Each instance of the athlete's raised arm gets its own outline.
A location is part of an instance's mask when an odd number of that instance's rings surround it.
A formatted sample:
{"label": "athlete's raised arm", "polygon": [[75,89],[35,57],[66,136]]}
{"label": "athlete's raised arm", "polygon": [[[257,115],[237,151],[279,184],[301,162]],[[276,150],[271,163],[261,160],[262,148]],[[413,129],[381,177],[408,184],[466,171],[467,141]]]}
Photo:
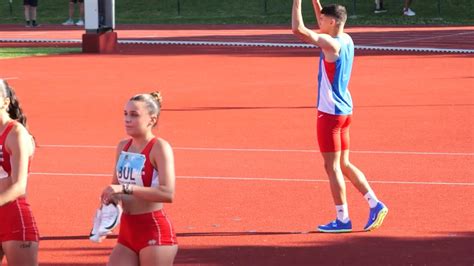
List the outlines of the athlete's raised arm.
{"label": "athlete's raised arm", "polygon": [[320,2],[320,0],[312,0],[313,6],[313,7],[317,21],[318,25],[318,28],[320,23],[320,18],[321,14],[322,6]]}
{"label": "athlete's raised arm", "polygon": [[[325,33],[317,33],[307,28],[304,23],[302,13],[302,0],[293,0],[292,17],[292,30],[295,35],[302,40],[307,43],[316,45],[322,49],[324,53],[330,56],[336,56],[341,46],[331,36]],[[326,24],[325,17],[321,16],[318,20],[321,29]]]}

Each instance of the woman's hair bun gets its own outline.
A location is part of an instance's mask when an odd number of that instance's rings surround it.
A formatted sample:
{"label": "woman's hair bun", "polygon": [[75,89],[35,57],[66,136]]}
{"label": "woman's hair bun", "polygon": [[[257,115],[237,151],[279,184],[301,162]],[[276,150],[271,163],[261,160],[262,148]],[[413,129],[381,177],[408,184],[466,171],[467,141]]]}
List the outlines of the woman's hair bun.
{"label": "woman's hair bun", "polygon": [[160,108],[162,105],[162,101],[163,99],[160,91],[153,91],[155,92],[151,92],[150,94],[155,100],[159,105]]}

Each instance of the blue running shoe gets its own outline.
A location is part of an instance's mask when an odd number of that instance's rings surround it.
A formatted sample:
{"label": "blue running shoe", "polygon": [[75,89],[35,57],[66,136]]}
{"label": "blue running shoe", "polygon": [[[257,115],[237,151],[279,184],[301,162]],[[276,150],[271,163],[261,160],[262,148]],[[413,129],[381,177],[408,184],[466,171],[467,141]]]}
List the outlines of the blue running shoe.
{"label": "blue running shoe", "polygon": [[318,227],[318,231],[328,233],[338,233],[351,232],[352,230],[352,224],[350,220],[346,223],[343,223],[337,219],[331,222],[326,225],[319,225]]}
{"label": "blue running shoe", "polygon": [[376,206],[375,207],[370,209],[369,218],[367,223],[365,227],[364,228],[365,231],[370,231],[376,229],[382,225],[383,221],[386,216],[388,212],[388,209],[382,202],[378,202]]}

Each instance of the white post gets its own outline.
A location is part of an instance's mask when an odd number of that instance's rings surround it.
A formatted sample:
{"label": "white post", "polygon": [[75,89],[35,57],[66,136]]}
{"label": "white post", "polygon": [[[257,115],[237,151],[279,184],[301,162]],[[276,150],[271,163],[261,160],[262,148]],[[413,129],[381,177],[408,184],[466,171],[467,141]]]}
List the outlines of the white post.
{"label": "white post", "polygon": [[98,32],[99,26],[99,11],[98,0],[86,0],[84,1],[85,17],[85,26],[86,32]]}
{"label": "white post", "polygon": [[107,27],[113,29],[111,30],[115,29],[115,0],[107,0],[105,6],[106,10],[105,11],[106,20],[105,21]]}

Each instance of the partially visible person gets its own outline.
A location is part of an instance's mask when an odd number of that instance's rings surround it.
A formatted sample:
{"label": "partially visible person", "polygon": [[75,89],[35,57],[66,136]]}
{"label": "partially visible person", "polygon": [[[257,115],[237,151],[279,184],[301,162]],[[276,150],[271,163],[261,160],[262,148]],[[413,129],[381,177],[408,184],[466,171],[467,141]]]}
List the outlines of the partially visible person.
{"label": "partially visible person", "polygon": [[38,0],[24,0],[24,12],[26,27],[38,27],[39,25],[37,22],[37,12]]}
{"label": "partially visible person", "polygon": [[349,215],[344,177],[346,176],[367,201],[369,206],[369,218],[364,230],[369,231],[376,229],[382,225],[384,219],[388,212],[388,208],[376,197],[363,172],[350,162],[349,158],[350,150],[350,137],[349,130],[352,123],[353,103],[349,88],[349,83],[351,76],[354,57],[354,44],[352,38],[343,30],[347,19],[347,12],[345,7],[337,4],[330,4],[323,7],[319,0],[312,0],[319,28],[318,33],[305,26],[302,13],[302,0],[293,0],[292,23],[292,30],[295,35],[305,42],[319,47],[321,51],[319,63],[318,86],[318,94],[317,137],[324,163],[324,167],[328,176],[331,192],[336,209],[336,219],[327,224],[318,226],[318,231],[330,233],[352,232],[352,225]]}
{"label": "partially visible person", "polygon": [[[413,0],[405,0],[404,2],[403,15],[408,16],[414,16],[417,14],[410,8],[412,1]],[[375,0],[375,6],[374,13],[377,14],[384,13],[388,11],[384,8],[383,1],[384,0]]]}
{"label": "partially visible person", "polygon": [[30,134],[26,127],[26,119],[18,100],[13,90],[4,80],[0,79],[0,266],[5,256],[9,265],[34,266],[38,265],[38,255],[39,235],[36,223],[26,198],[27,182],[30,164],[35,148],[34,138]]}
{"label": "partially visible person", "polygon": [[410,8],[412,1],[413,0],[405,0],[404,6],[403,15],[408,16],[414,16],[417,14]]}
{"label": "partially visible person", "polygon": [[[61,24],[64,25],[71,25],[84,26],[84,0],[70,0],[69,5],[69,15],[68,20]],[[79,8],[79,18],[76,23],[75,21],[74,23],[74,18],[75,8],[77,5]]]}
{"label": "partially visible person", "polygon": [[374,13],[376,14],[385,13],[388,11],[384,8],[383,4],[383,0],[375,0],[375,6]]}

